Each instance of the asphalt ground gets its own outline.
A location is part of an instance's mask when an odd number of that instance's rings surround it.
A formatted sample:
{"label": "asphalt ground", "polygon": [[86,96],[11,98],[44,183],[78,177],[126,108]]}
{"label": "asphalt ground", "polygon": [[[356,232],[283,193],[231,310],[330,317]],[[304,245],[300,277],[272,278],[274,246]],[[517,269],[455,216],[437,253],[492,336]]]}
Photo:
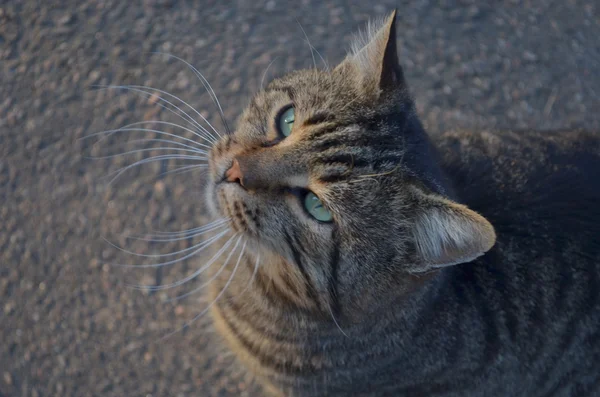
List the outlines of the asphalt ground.
{"label": "asphalt ground", "polygon": [[[314,64],[300,23],[313,46],[331,65],[343,58],[352,33],[368,20],[397,8],[400,57],[424,124],[433,135],[452,129],[597,129],[600,124],[600,4],[594,1],[552,0],[518,1],[316,1],[185,1],[169,0],[123,1],[65,1],[0,0],[0,396],[230,396],[261,395],[253,382],[218,345],[206,317],[167,338],[162,337],[181,328],[208,305],[200,295],[170,303],[171,290],[150,293],[129,288],[128,283],[162,284],[171,282],[192,273],[202,262],[202,257],[158,269],[123,269],[109,263],[137,263],[137,257],[124,256],[103,239],[124,243],[123,234],[163,230],[180,230],[202,225],[205,220],[201,194],[202,171],[160,175],[176,166],[165,160],[134,169],[108,185],[110,172],[158,151],[93,161],[87,157],[122,152],[129,134],[114,134],[98,143],[86,135],[143,120],[183,121],[157,105],[157,97],[146,98],[121,90],[101,90],[94,86],[133,84],[157,87],[185,100],[222,131],[215,107],[202,85],[184,64],[154,52],[175,54],[196,66],[210,80],[231,125],[262,81],[293,69]],[[189,240],[168,244],[133,245],[128,248],[149,255],[189,247]],[[147,125],[167,132],[177,129],[155,123]]]}

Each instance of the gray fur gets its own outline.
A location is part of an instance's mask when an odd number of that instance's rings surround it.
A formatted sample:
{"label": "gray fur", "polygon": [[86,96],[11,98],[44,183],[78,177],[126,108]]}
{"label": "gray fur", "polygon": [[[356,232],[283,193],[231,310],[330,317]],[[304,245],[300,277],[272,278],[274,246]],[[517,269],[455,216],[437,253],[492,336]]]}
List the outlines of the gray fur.
{"label": "gray fur", "polygon": [[[235,133],[219,141],[211,152],[211,180],[206,195],[217,215],[231,217],[231,228],[248,238],[248,250],[222,298],[213,307],[214,322],[227,343],[270,393],[288,396],[600,396],[600,208],[600,138],[596,135],[573,130],[559,133],[513,132],[448,133],[431,142],[421,126],[396,57],[393,14],[375,35],[332,71],[297,71],[274,81],[254,98],[241,117]],[[333,213],[334,223],[321,224],[307,216],[292,189],[310,188]],[[297,118],[291,136],[279,142],[274,124],[277,112],[293,102]],[[223,183],[223,176],[235,157],[245,180]],[[213,285],[212,297],[218,296],[234,271],[229,266]],[[256,276],[252,276],[257,256],[261,260]]]}

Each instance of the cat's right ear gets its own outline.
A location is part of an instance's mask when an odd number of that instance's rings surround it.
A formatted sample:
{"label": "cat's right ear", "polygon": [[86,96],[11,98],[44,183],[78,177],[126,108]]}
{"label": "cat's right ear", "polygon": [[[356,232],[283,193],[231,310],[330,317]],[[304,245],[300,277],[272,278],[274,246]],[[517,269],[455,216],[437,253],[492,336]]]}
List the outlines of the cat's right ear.
{"label": "cat's right ear", "polygon": [[352,45],[352,51],[341,64],[336,67],[335,72],[343,73],[354,80],[368,93],[379,95],[382,91],[397,90],[405,87],[403,72],[398,60],[396,36],[396,10],[382,23],[369,24],[368,28],[357,36]]}
{"label": "cat's right ear", "polygon": [[495,244],[496,238],[495,230],[488,220],[476,212],[463,205],[436,195],[430,195],[420,192],[416,193],[418,203],[412,227],[417,259],[413,270],[418,273],[471,261],[487,252]]}

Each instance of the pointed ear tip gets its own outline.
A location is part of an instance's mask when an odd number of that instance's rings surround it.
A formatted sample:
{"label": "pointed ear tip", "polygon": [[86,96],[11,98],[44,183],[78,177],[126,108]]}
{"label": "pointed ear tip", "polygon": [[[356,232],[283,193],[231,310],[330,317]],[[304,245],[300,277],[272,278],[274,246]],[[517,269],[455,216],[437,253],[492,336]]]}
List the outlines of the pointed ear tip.
{"label": "pointed ear tip", "polygon": [[488,250],[492,248],[495,244],[497,239],[497,235],[494,228],[490,223],[489,226],[488,235],[489,247],[486,249]]}
{"label": "pointed ear tip", "polygon": [[480,217],[479,222],[480,226],[479,231],[481,239],[480,241],[481,245],[482,253],[489,251],[495,244],[497,237],[495,229],[491,223],[485,218],[479,214],[476,214]]}
{"label": "pointed ear tip", "polygon": [[397,9],[393,9],[389,16],[388,16],[386,25],[392,26],[395,25],[397,13]]}

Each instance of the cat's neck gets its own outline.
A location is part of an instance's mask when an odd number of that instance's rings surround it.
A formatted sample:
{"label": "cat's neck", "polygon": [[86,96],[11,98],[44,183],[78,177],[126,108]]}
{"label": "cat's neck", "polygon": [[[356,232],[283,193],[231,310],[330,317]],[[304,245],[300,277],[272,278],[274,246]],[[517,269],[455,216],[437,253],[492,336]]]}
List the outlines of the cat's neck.
{"label": "cat's neck", "polygon": [[[295,383],[304,378],[311,378],[313,374],[333,372],[337,369],[347,367],[354,371],[378,360],[407,360],[413,349],[409,346],[419,340],[418,335],[424,334],[421,318],[424,313],[432,312],[441,298],[439,291],[448,283],[445,271],[424,276],[420,287],[408,294],[394,296],[390,294],[386,302],[382,301],[369,310],[363,310],[360,316],[347,310],[336,313],[328,310],[316,311],[294,306],[277,298],[278,290],[265,292],[274,285],[265,285],[259,271],[252,277],[254,263],[250,258],[242,262],[246,265],[232,281],[215,306],[213,314],[216,326],[239,357],[260,376],[278,384]],[[378,357],[363,357],[367,350]],[[213,295],[221,290],[222,285],[216,286]],[[400,349],[390,348],[390,344],[404,347]],[[228,279],[229,275],[224,275],[223,280]],[[373,348],[380,345],[381,349]]]}
{"label": "cat's neck", "polygon": [[[316,329],[325,334],[340,334],[340,328],[347,334],[355,331],[360,333],[365,324],[369,327],[373,325],[373,321],[399,321],[407,325],[413,317],[438,298],[438,291],[447,280],[448,273],[440,271],[419,275],[405,274],[398,278],[398,285],[387,287],[387,293],[378,291],[376,297],[369,297],[365,295],[360,299],[355,299],[341,306],[335,305],[325,300],[314,302],[306,302],[311,299],[309,291],[300,291],[281,278],[269,271],[261,268],[262,264],[255,267],[255,256],[244,258],[236,274],[231,280],[221,299],[235,311],[257,320],[270,319],[274,330],[284,327],[289,334],[297,333],[304,339],[306,331],[312,334]],[[232,273],[225,271],[214,291],[217,295]]]}

